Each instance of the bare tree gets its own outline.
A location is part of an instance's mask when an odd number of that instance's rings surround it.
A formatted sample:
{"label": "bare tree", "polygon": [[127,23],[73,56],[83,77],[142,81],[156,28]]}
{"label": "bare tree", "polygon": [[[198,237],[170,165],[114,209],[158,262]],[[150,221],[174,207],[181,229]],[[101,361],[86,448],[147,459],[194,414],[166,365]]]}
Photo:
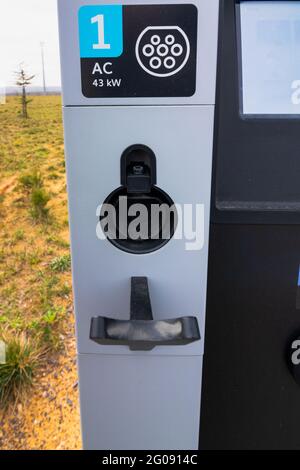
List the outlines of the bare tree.
{"label": "bare tree", "polygon": [[22,117],[26,119],[28,118],[28,114],[27,105],[32,101],[27,99],[26,87],[31,84],[32,81],[35,76],[33,75],[28,75],[28,73],[27,73],[22,65],[20,65],[20,67],[19,71],[15,72],[16,76],[16,85],[22,88],[22,93],[21,101],[22,107]]}

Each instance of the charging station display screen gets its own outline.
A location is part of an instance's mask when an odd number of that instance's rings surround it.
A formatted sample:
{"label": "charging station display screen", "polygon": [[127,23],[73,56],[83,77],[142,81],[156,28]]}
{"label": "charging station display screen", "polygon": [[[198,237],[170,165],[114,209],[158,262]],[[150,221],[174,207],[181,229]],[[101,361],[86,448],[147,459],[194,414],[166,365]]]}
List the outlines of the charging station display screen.
{"label": "charging station display screen", "polygon": [[241,2],[239,6],[240,12],[241,82],[241,103],[242,113],[248,115],[300,115],[300,1],[252,1],[246,0]]}

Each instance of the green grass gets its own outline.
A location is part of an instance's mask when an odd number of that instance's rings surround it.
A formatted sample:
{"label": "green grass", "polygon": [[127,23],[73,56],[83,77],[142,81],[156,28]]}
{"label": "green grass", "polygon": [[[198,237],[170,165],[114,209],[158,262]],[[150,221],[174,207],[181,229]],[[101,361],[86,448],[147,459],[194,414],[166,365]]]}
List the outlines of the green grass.
{"label": "green grass", "polygon": [[41,348],[46,347],[53,351],[58,351],[61,347],[61,335],[60,326],[61,322],[65,317],[65,310],[62,306],[61,308],[50,308],[43,314],[39,320],[35,320],[28,325],[28,329],[35,331],[36,335],[40,342]]}
{"label": "green grass", "polygon": [[52,260],[50,264],[50,267],[52,271],[58,273],[62,273],[70,270],[71,266],[71,259],[70,255],[63,255],[65,256],[58,257]]}

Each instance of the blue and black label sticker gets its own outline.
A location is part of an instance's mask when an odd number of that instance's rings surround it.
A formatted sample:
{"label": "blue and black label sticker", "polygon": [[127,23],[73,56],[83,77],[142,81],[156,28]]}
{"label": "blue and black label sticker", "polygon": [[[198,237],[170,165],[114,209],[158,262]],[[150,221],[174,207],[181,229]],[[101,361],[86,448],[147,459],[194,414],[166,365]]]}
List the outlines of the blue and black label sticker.
{"label": "blue and black label sticker", "polygon": [[166,5],[106,5],[82,6],[79,10],[79,38],[81,63],[82,91],[87,98],[109,97],[187,97],[195,94],[196,82],[197,33],[198,14],[196,6],[189,4],[168,4]]}

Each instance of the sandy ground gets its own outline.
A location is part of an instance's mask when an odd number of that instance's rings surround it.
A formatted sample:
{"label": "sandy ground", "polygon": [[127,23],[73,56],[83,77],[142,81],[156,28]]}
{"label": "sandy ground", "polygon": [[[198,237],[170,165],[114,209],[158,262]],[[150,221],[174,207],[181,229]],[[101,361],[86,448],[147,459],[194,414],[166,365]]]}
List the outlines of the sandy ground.
{"label": "sandy ground", "polygon": [[64,338],[65,347],[64,352],[55,357],[48,360],[36,377],[34,386],[26,401],[18,404],[8,412],[0,414],[0,449],[5,450],[81,450],[79,409],[77,371],[73,323],[72,321],[70,331]]}

